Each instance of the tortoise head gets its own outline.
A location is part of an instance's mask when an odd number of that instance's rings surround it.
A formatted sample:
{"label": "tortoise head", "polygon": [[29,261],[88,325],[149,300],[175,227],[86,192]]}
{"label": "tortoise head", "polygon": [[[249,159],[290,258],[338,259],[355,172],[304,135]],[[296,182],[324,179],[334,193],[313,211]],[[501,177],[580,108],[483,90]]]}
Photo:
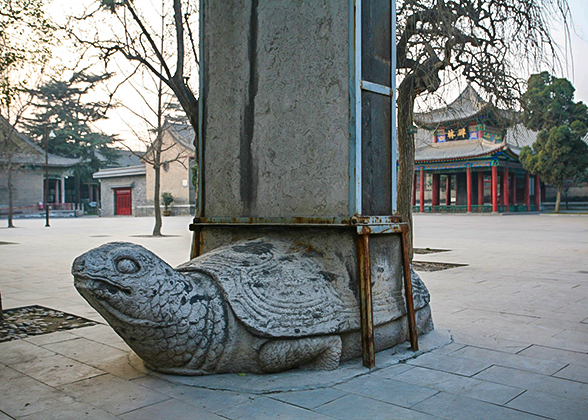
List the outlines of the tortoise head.
{"label": "tortoise head", "polygon": [[226,335],[226,308],[221,292],[209,276],[203,273],[190,273],[190,278],[178,272],[150,251],[136,244],[115,241],[93,249],[75,259],[72,268],[75,286],[81,295],[99,312],[134,351],[154,369],[169,372],[189,366],[191,370],[202,366],[207,359],[211,341],[222,342]]}
{"label": "tortoise head", "polygon": [[110,322],[113,317],[122,322],[136,325],[153,326],[169,322],[169,311],[165,304],[174,292],[185,287],[185,278],[152,252],[136,244],[121,242],[112,242],[89,251],[75,259],[72,268],[75,286],[81,295]]}

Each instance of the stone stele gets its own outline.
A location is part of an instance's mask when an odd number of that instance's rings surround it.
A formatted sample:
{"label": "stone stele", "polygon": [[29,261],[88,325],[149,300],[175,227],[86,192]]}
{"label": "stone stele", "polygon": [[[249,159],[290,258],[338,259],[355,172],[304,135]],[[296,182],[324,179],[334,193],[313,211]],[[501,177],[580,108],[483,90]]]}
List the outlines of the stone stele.
{"label": "stone stele", "polygon": [[[215,249],[174,269],[151,252],[136,244],[120,242],[106,244],[77,257],[72,268],[76,288],[150,368],[163,373],[193,375],[234,372],[269,373],[295,368],[332,370],[338,368],[340,362],[361,356],[360,322],[357,293],[343,262],[325,268],[320,254],[288,242],[260,238],[235,243]],[[407,339],[407,328],[405,303],[401,291],[374,294],[374,319],[377,351],[391,347]],[[421,334],[433,329],[429,305],[429,293],[419,277],[413,271],[412,280],[418,329]]]}

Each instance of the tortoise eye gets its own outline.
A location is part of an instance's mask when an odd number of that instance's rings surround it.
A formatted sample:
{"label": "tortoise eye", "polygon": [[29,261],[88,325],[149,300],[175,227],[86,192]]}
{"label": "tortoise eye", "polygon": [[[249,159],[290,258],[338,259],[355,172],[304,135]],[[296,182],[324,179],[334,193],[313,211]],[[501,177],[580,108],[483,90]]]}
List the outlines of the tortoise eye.
{"label": "tortoise eye", "polygon": [[132,274],[138,272],[140,269],[139,265],[133,260],[126,258],[120,260],[116,263],[116,267],[118,271],[124,274]]}

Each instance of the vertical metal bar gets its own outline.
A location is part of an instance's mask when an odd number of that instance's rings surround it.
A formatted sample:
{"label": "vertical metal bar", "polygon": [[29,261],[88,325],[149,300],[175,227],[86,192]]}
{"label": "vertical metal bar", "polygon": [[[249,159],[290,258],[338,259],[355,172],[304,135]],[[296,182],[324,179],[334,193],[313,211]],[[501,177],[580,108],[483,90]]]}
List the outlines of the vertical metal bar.
{"label": "vertical metal bar", "polygon": [[358,0],[349,0],[349,90],[349,114],[350,118],[349,125],[349,179],[349,216],[353,216],[356,212],[356,208],[355,169],[355,158],[356,150],[355,146],[356,140],[356,126],[358,123],[356,117],[356,96],[362,94],[356,90],[356,75],[355,56],[356,46],[355,35],[356,33],[355,28],[356,24],[355,11],[355,2]]}
{"label": "vertical metal bar", "polygon": [[353,183],[354,195],[354,200],[352,214],[362,215],[362,93],[361,89],[362,67],[362,54],[361,21],[362,15],[361,0],[355,0],[354,15],[354,42],[353,46],[354,50],[354,77],[355,105],[354,109],[355,123],[354,177]]}
{"label": "vertical metal bar", "polygon": [[371,369],[375,366],[375,352],[373,322],[373,311],[371,281],[370,248],[369,243],[369,234],[358,234],[357,239],[358,265],[359,275],[360,307],[361,332],[362,340],[362,351],[363,365]]}
{"label": "vertical metal bar", "polygon": [[[203,109],[204,105],[203,96],[204,79],[203,62],[204,55],[203,53],[204,17],[203,6],[204,0],[198,0],[199,28],[199,92],[198,107],[197,158],[197,188],[195,217],[204,217],[203,182],[203,144]],[[190,260],[200,255],[201,249],[201,228],[197,227],[193,232],[190,254]]]}
{"label": "vertical metal bar", "polygon": [[403,223],[401,227],[402,231],[402,237],[403,260],[404,282],[405,296],[407,311],[407,315],[411,347],[413,351],[418,351],[418,334],[416,326],[416,321],[412,287],[410,265],[410,259],[408,245],[408,240],[409,228],[408,224]]}
{"label": "vertical metal bar", "polygon": [[204,28],[204,17],[203,6],[204,0],[199,0],[199,7],[198,11],[199,15],[199,89],[198,112],[198,148],[197,152],[198,176],[197,182],[198,188],[196,212],[197,217],[204,217],[203,198],[203,136],[202,138],[203,130],[203,95],[204,79],[203,62],[204,56],[203,52]]}
{"label": "vertical metal bar", "polygon": [[392,214],[397,214],[397,141],[396,118],[396,67],[397,63],[396,58],[396,0],[391,0],[391,21],[390,25],[391,29],[391,109],[391,156],[392,160],[391,171],[391,208]]}

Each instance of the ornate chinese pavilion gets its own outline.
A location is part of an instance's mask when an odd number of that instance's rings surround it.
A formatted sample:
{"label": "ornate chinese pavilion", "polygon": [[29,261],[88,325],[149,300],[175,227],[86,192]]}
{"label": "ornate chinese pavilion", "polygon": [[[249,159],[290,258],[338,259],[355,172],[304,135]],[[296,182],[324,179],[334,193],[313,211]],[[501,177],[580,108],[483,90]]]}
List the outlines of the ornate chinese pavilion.
{"label": "ornate chinese pavilion", "polygon": [[521,124],[513,123],[515,112],[500,109],[485,101],[469,84],[454,102],[445,107],[428,112],[415,114],[415,123],[418,129],[415,135],[415,178],[413,194],[414,212],[506,212],[539,211],[541,199],[541,184],[538,176],[531,177],[523,168],[518,158],[521,148],[534,142],[537,134],[524,128]]}

